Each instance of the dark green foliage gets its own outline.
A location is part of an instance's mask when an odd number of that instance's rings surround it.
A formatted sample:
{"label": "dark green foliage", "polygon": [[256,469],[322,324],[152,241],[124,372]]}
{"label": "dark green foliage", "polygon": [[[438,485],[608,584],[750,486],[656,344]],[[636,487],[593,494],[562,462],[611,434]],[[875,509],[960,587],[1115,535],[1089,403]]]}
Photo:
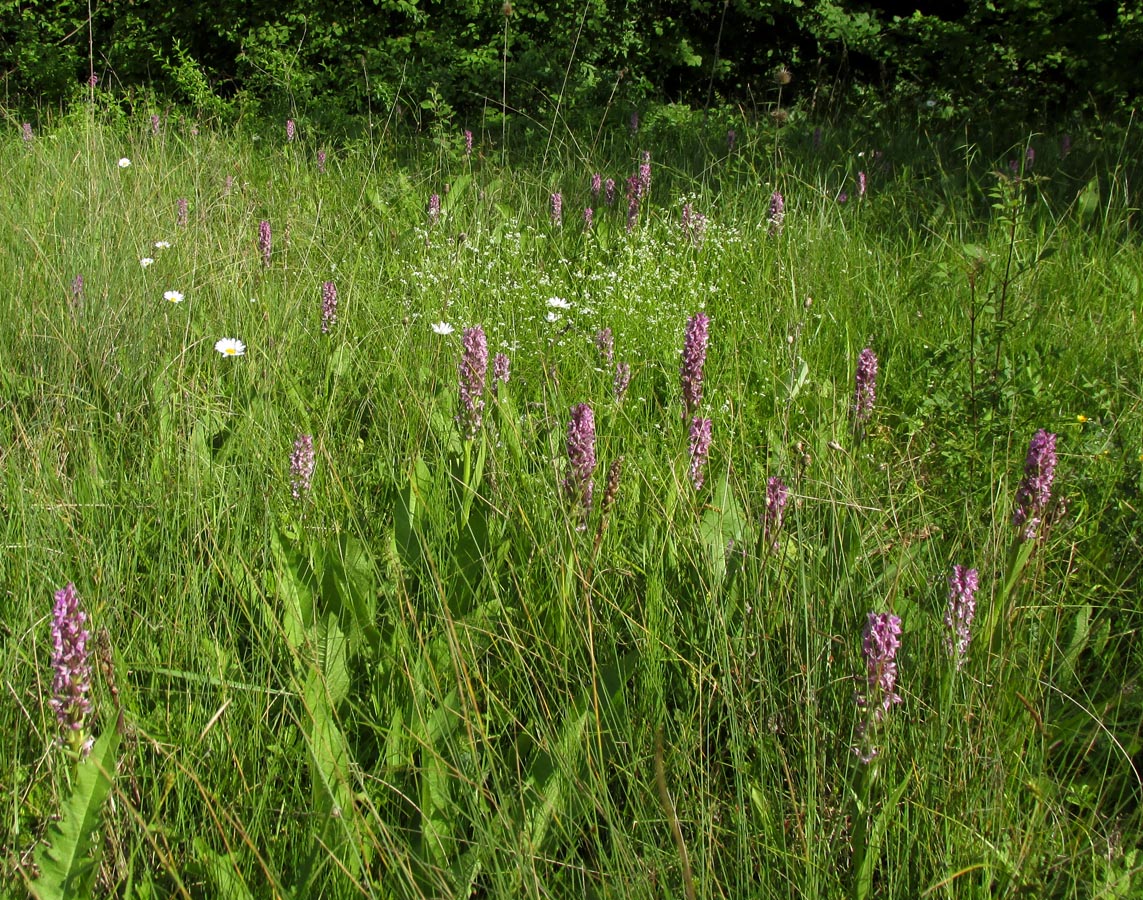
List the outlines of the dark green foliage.
{"label": "dark green foliage", "polygon": [[966,104],[995,110],[997,106],[1022,113],[1075,108],[1090,96],[1115,103],[1124,103],[1143,89],[1139,68],[1131,62],[1143,47],[1143,9],[1130,2],[1072,3],[1067,0],[1028,0],[1002,3],[969,0],[960,16],[926,13],[920,8],[894,19],[884,54],[900,77],[917,84],[940,100],[946,91]]}
{"label": "dark green foliage", "polygon": [[465,127],[495,131],[502,111],[547,125],[559,119],[597,123],[606,108],[618,123],[649,100],[706,105],[725,100],[759,114],[777,99],[774,73],[789,64],[795,77],[781,99],[816,105],[874,91],[891,102],[914,98],[945,118],[1000,108],[1022,115],[1057,113],[1095,102],[1103,110],[1124,105],[1143,90],[1143,79],[1134,63],[1143,47],[1143,10],[1125,0],[1086,5],[1060,0],[969,1],[962,4],[840,3],[835,0],[659,0],[558,0],[546,3],[476,0],[448,4],[439,0],[304,0],[170,4],[149,0],[95,5],[89,22],[86,4],[0,1],[0,65],[9,98],[54,103],[75,98],[93,72],[104,89],[155,88],[161,96],[213,115],[229,115],[233,96],[266,114],[335,124],[344,116],[367,113],[381,122],[417,127],[456,116]]}
{"label": "dark green foliage", "polygon": [[86,4],[78,2],[19,2],[15,0],[3,0],[0,4],[0,70],[4,75],[6,86],[5,93],[45,98],[53,101],[70,97],[82,77],[80,73],[83,57],[79,51],[81,29],[86,17]]}

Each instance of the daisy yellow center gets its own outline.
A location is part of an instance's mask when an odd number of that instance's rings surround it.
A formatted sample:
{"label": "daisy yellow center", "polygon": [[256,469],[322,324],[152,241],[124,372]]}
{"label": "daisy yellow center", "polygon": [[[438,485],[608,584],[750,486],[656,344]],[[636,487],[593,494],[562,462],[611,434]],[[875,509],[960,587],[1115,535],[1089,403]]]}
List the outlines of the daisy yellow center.
{"label": "daisy yellow center", "polygon": [[235,355],[236,351],[234,347],[226,347],[223,352],[227,355]]}

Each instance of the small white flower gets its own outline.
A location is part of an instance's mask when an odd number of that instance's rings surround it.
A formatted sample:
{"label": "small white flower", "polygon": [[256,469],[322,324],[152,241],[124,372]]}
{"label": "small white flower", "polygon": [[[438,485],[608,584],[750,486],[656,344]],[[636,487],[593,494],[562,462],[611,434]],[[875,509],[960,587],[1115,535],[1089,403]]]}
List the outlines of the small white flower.
{"label": "small white flower", "polygon": [[161,240],[157,241],[153,245],[155,249],[169,249],[171,245],[168,241]]}
{"label": "small white flower", "polygon": [[142,268],[146,268],[152,265],[155,261],[152,257],[144,257],[140,259],[140,264]]}
{"label": "small white flower", "polygon": [[180,292],[176,290],[169,290],[164,293],[164,299],[174,304],[181,303],[185,296]]}
{"label": "small white flower", "polygon": [[214,349],[224,356],[240,356],[245,354],[246,347],[242,341],[234,338],[223,338],[216,342]]}
{"label": "small white flower", "polygon": [[454,327],[449,323],[441,321],[442,322],[433,323],[431,327],[436,334],[443,335],[447,335],[453,333]]}
{"label": "small white flower", "polygon": [[560,321],[560,316],[558,312],[553,311],[549,311],[546,315],[546,320],[550,323],[554,323]]}
{"label": "small white flower", "polygon": [[252,297],[249,300],[250,303],[257,303],[257,299]]}
{"label": "small white flower", "polygon": [[547,304],[550,308],[567,310],[571,308],[571,304],[563,298],[559,297],[552,297],[547,300]]}
{"label": "small white flower", "polygon": [[123,157],[118,160],[118,167],[122,169],[126,169],[132,165],[131,161],[128,157]]}

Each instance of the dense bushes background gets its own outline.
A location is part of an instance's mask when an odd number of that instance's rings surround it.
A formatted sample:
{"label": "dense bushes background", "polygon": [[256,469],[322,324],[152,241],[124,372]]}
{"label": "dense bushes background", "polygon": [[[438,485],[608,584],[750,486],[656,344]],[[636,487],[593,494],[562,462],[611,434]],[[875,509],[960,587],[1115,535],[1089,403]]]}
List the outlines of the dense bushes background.
{"label": "dense bushes background", "polygon": [[367,112],[395,114],[416,124],[448,112],[499,114],[503,98],[509,111],[548,120],[556,108],[573,119],[584,110],[594,119],[608,102],[631,106],[654,100],[691,103],[730,102],[754,110],[767,99],[774,69],[782,63],[795,70],[794,96],[816,104],[856,95],[897,103],[909,95],[953,116],[988,108],[1039,117],[1094,104],[1105,112],[1143,91],[1143,76],[1134,62],[1143,50],[1143,6],[1136,0],[1075,3],[1068,0],[969,0],[962,2],[836,2],[832,0],[534,0],[371,0],[219,0],[181,4],[144,0],[93,3],[89,17],[87,0],[0,0],[0,69],[9,106],[67,102],[96,74],[103,88],[156,91],[161,97],[216,112],[255,104],[265,112],[329,117]]}

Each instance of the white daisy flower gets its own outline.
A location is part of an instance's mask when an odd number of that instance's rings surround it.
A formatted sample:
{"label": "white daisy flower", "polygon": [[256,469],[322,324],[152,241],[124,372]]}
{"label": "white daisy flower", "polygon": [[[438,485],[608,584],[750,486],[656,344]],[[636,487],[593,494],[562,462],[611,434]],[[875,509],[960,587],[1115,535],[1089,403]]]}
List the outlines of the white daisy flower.
{"label": "white daisy flower", "polygon": [[185,296],[180,292],[176,290],[168,290],[163,295],[164,299],[174,304],[181,303]]}
{"label": "white daisy flower", "polygon": [[547,300],[547,305],[552,308],[566,310],[571,309],[571,304],[566,299],[559,297],[552,297]]}
{"label": "white daisy flower", "polygon": [[215,350],[224,356],[241,356],[245,354],[246,347],[244,343],[240,340],[232,338],[223,338],[216,342],[214,346]]}
{"label": "white daisy flower", "polygon": [[155,249],[169,249],[171,245],[168,241],[161,240],[157,241],[153,245]]}
{"label": "white daisy flower", "polygon": [[154,264],[155,260],[150,257],[144,257],[140,259],[140,263],[141,267],[145,269],[153,264]]}
{"label": "white daisy flower", "polygon": [[122,169],[126,169],[132,165],[131,161],[128,157],[123,157],[118,160],[118,167]]}
{"label": "white daisy flower", "polygon": [[451,324],[442,321],[442,322],[433,323],[431,327],[434,332],[440,335],[447,335],[453,333],[454,328]]}

